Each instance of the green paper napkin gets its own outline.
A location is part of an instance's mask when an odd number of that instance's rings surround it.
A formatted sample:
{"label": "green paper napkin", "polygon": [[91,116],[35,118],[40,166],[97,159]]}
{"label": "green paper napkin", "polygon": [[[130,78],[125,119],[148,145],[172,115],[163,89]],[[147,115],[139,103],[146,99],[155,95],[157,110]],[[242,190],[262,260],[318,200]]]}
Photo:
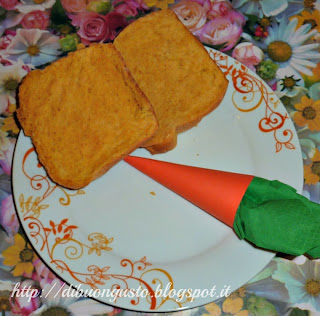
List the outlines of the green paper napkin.
{"label": "green paper napkin", "polygon": [[238,208],[234,222],[233,227],[240,239],[245,239],[260,247],[297,256],[303,254],[307,254],[314,258],[320,258],[320,205],[310,201],[301,195],[297,194],[295,189],[278,181],[271,181],[257,177],[255,177],[250,184]]}

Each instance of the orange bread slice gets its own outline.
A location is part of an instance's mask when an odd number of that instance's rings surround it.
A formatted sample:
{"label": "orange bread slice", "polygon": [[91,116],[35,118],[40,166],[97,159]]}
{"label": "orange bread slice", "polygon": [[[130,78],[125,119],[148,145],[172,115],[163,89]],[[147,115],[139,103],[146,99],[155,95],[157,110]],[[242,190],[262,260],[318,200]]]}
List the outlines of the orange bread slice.
{"label": "orange bread slice", "polygon": [[187,130],[195,125],[206,115],[217,107],[223,98],[228,84],[227,80],[219,68],[211,58],[203,46],[188,30],[179,20],[173,11],[168,9],[155,12],[137,20],[124,29],[115,40],[114,44],[123,56],[128,67],[134,78],[153,106],[159,123],[159,128],[155,136],[143,145],[153,154],[165,152],[174,148],[177,142],[177,133]]}
{"label": "orange bread slice", "polygon": [[117,162],[154,135],[158,127],[154,112],[148,100],[138,86],[127,69],[122,57],[113,44],[95,44],[87,48],[83,49],[70,54],[47,67],[43,70],[34,70],[25,78],[19,90],[20,107],[17,111],[17,115],[26,135],[31,137],[40,161],[53,181],[68,188],[77,189],[85,186],[98,177],[102,175]]}

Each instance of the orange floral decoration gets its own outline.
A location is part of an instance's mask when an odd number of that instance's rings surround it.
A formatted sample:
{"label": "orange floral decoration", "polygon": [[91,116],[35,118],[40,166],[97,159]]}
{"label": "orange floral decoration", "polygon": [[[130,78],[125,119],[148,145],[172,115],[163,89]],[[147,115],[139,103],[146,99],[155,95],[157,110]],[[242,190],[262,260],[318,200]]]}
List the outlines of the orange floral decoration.
{"label": "orange floral decoration", "polygon": [[[88,265],[82,264],[75,271],[72,265],[78,259],[82,260],[88,256],[101,256],[102,252],[114,250],[109,246],[113,242],[113,238],[107,238],[104,234],[96,232],[87,235],[87,243],[82,241],[82,234],[79,235],[78,226],[72,224],[70,219],[64,218],[57,220],[48,219],[48,214],[44,223],[41,219],[41,213],[51,207],[43,202],[50,196],[63,195],[58,200],[61,205],[67,207],[71,202],[71,198],[86,193],[82,190],[70,191],[52,183],[46,175],[28,173],[31,161],[30,157],[34,152],[34,148],[30,148],[25,154],[22,163],[22,171],[29,181],[31,189],[38,192],[39,196],[33,196],[26,197],[24,193],[20,193],[18,207],[29,237],[33,239],[38,251],[46,253],[52,267],[62,275],[66,274],[76,282],[95,290],[108,288],[112,290],[119,289],[126,291],[136,289],[140,286],[147,290],[148,294],[145,299],[149,305],[150,310],[156,310],[168,302],[174,302],[179,307],[192,299],[187,295],[176,300],[169,295],[157,297],[155,290],[159,285],[162,292],[165,284],[171,284],[168,293],[174,288],[173,279],[167,271],[157,268],[151,268],[152,265],[145,256],[135,261],[125,258],[121,260],[119,267],[113,267],[106,265],[102,267],[92,264]],[[16,264],[19,253],[23,250],[22,243],[18,238],[18,246],[7,250],[8,264]],[[135,306],[141,302],[142,298],[138,296],[131,299],[130,303]],[[9,260],[10,252],[14,252],[14,256]],[[27,267],[28,271],[33,267],[32,263]],[[38,169],[43,167],[38,163]],[[115,301],[123,298],[119,296]],[[121,273],[116,273],[120,269]]]}
{"label": "orange floral decoration", "polygon": [[298,103],[293,106],[296,108],[297,112],[294,113],[293,118],[295,122],[298,126],[306,126],[312,131],[320,131],[320,100],[315,101],[305,96],[304,95],[301,99],[301,103]]}
{"label": "orange floral decoration", "polygon": [[285,122],[288,118],[287,113],[281,113],[280,111],[276,111],[279,101],[273,92],[269,92],[263,81],[254,76],[249,73],[247,68],[235,60],[235,64],[229,64],[229,58],[221,53],[210,50],[210,55],[227,77],[231,79],[235,90],[232,97],[233,104],[240,112],[250,112],[255,110],[260,107],[264,107],[264,115],[259,122],[258,126],[261,132],[273,134],[276,143],[275,144],[276,152],[280,152],[284,147],[292,150],[296,147],[290,142],[293,138],[293,131],[285,127]]}

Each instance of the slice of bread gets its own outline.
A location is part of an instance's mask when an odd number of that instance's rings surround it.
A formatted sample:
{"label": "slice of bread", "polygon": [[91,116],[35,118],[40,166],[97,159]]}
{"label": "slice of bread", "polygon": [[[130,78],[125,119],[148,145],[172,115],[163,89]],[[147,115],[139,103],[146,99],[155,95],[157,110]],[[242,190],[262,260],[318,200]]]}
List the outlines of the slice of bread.
{"label": "slice of bread", "polygon": [[216,108],[223,98],[228,84],[227,80],[221,71],[211,58],[203,46],[188,30],[179,20],[173,11],[167,9],[152,13],[135,21],[123,30],[115,40],[114,44],[123,56],[128,67],[134,78],[151,103],[155,111],[159,124],[158,133],[143,145],[153,154],[165,152],[174,148],[177,142],[177,134],[194,126],[206,115]]}
{"label": "slice of bread", "polygon": [[124,60],[113,44],[94,44],[89,47],[72,53],[47,67],[43,70],[34,70],[25,78],[19,90],[20,107],[17,111],[17,115],[26,135],[31,137],[40,161],[53,181],[68,188],[75,189],[81,188],[102,175],[117,162],[152,137],[158,128],[158,124],[152,108],[148,100],[138,86],[127,69]]}

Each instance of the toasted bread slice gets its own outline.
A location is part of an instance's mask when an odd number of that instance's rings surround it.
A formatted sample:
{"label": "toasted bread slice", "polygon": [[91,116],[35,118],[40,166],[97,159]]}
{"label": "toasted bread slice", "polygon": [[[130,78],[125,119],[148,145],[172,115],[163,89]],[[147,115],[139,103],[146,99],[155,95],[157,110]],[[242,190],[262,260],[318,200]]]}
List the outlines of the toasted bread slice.
{"label": "toasted bread slice", "polygon": [[77,51],[61,59],[42,70],[34,70],[25,78],[19,90],[20,107],[17,111],[18,118],[26,134],[31,137],[40,161],[53,181],[65,187],[75,189],[82,188],[98,177],[102,175],[117,162],[154,135],[158,127],[157,121],[150,103],[138,86],[127,69],[122,57],[113,44],[94,44],[88,48]]}
{"label": "toasted bread slice", "polygon": [[179,20],[173,11],[167,9],[152,13],[135,21],[123,30],[115,40],[114,44],[123,56],[128,67],[134,78],[149,100],[154,108],[159,124],[158,133],[143,145],[153,154],[165,152],[174,148],[177,141],[177,134],[194,126],[207,114],[216,108],[223,98],[228,84],[227,80],[221,71],[211,58],[203,46],[188,30]]}

